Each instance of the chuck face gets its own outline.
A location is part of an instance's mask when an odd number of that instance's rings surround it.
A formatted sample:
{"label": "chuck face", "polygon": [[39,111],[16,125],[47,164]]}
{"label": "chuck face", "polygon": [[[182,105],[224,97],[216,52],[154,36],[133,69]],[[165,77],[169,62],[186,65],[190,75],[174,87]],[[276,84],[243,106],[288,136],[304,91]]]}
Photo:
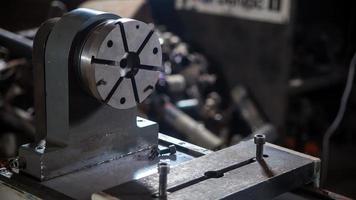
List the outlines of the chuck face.
{"label": "chuck face", "polygon": [[126,109],[134,107],[143,101],[154,91],[155,85],[159,77],[159,71],[162,71],[162,53],[158,36],[154,31],[152,26],[136,20],[124,18],[114,20],[108,20],[94,27],[89,33],[83,45],[80,57],[79,75],[87,91],[98,100],[112,107],[119,109]]}

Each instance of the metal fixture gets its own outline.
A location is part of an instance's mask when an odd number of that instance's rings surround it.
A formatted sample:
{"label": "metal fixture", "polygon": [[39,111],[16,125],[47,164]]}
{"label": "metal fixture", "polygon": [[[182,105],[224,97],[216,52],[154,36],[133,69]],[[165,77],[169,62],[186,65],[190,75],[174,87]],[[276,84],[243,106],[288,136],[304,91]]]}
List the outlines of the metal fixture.
{"label": "metal fixture", "polygon": [[[33,51],[36,124],[36,140],[34,144],[27,144],[22,146],[18,154],[26,160],[26,168],[22,171],[42,180],[47,180],[86,167],[125,156],[132,155],[137,152],[147,151],[147,154],[158,147],[158,127],[156,123],[138,117],[136,106],[148,97],[154,90],[161,66],[162,55],[159,40],[152,26],[136,20],[120,17],[116,15],[87,9],[77,9],[66,14],[62,17],[49,20],[40,27],[35,37]],[[40,151],[36,146],[44,140],[46,145]]]}
{"label": "metal fixture", "polygon": [[223,143],[221,139],[213,133],[207,129],[204,125],[195,120],[194,119],[177,108],[176,106],[169,102],[165,102],[163,108],[165,119],[168,123],[174,127],[182,133],[184,133],[191,141],[195,141],[196,144],[209,149],[215,149],[219,147]]}
{"label": "metal fixture", "polygon": [[256,145],[256,159],[259,161],[263,160],[264,154],[263,155],[264,151],[264,147],[265,141],[266,139],[264,134],[256,134],[254,137],[254,142]]}
{"label": "metal fixture", "polygon": [[[1,170],[0,179],[0,186],[5,185],[16,193],[20,192],[28,198],[36,199],[26,193],[32,193],[42,199],[150,199],[154,196],[161,199],[269,199],[309,183],[318,183],[319,163],[318,159],[269,144],[264,145],[265,139],[261,142],[259,136],[255,141],[249,140],[216,152],[212,152],[201,147],[158,133],[158,124],[136,116],[136,105],[144,100],[154,90],[154,84],[161,69],[161,51],[157,36],[152,30],[152,26],[141,22],[91,10],[80,9],[70,12],[61,18],[53,19],[43,24],[37,34],[34,43],[34,56],[36,129],[35,142],[21,146],[19,159],[9,165],[22,172],[10,177],[5,169]],[[205,138],[202,144],[214,148],[222,146],[222,141],[218,134],[214,134],[181,112],[177,112],[176,104],[164,103],[165,109],[162,113],[174,124],[194,140]],[[210,92],[206,101],[201,101],[200,95],[192,95],[193,105],[202,102],[206,114],[220,122],[221,117],[217,111],[221,100],[220,96]],[[173,154],[180,150],[176,155],[158,157],[158,147],[163,148],[162,154]],[[271,157],[261,162],[264,150]],[[195,77],[185,76],[188,84]],[[156,164],[164,157],[170,160]],[[100,195],[92,194],[101,191]]]}
{"label": "metal fixture", "polygon": [[170,165],[166,162],[162,162],[158,163],[159,183],[159,197],[161,198],[165,198],[167,195],[167,185],[168,175],[170,171]]}
{"label": "metal fixture", "polygon": [[164,154],[169,154],[171,155],[176,154],[177,150],[176,151],[176,146],[174,145],[169,145],[168,148],[161,149],[159,152],[159,154],[163,155]]}
{"label": "metal fixture", "polygon": [[[255,158],[255,145],[253,140],[249,140],[213,153],[197,158],[188,162],[183,163],[171,168],[169,182],[168,195],[168,199],[172,200],[189,199],[246,199],[263,200],[270,199],[305,184],[318,182],[320,160],[316,158],[306,155],[268,143],[265,146],[265,154],[274,155],[265,160],[266,165],[257,162]],[[107,194],[120,199],[150,199],[157,191],[161,184],[161,174],[155,173],[137,180],[133,180],[122,184],[114,188],[104,191]],[[131,188],[136,188],[133,192]]]}
{"label": "metal fixture", "polygon": [[126,109],[134,107],[148,97],[154,90],[155,85],[158,80],[162,57],[158,36],[154,33],[153,26],[144,23],[133,19],[119,19],[115,20],[109,20],[100,24],[91,31],[83,47],[80,57],[80,72],[81,78],[88,91],[96,98],[112,107],[119,109]]}

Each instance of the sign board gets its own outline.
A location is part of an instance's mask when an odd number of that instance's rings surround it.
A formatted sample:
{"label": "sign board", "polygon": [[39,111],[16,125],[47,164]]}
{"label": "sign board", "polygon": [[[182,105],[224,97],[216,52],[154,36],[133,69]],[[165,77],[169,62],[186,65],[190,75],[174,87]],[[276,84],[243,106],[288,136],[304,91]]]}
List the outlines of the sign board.
{"label": "sign board", "polygon": [[290,14],[291,0],[176,0],[175,5],[177,10],[188,10],[195,11],[200,13],[204,13],[225,16],[231,16],[246,19],[267,22],[271,23],[284,24],[289,22]]}

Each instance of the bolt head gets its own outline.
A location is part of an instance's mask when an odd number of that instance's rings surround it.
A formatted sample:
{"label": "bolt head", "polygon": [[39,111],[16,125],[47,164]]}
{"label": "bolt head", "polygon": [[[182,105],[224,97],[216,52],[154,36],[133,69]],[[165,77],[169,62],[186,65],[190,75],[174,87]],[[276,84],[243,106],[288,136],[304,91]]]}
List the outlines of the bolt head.
{"label": "bolt head", "polygon": [[158,165],[158,173],[161,174],[168,174],[170,171],[170,165],[166,162],[159,162]]}
{"label": "bolt head", "polygon": [[176,151],[176,146],[174,145],[169,145],[169,148],[168,146],[170,154],[175,154],[177,150]]}
{"label": "bolt head", "polygon": [[257,144],[265,144],[265,142],[266,138],[264,134],[256,134],[254,137],[254,143]]}

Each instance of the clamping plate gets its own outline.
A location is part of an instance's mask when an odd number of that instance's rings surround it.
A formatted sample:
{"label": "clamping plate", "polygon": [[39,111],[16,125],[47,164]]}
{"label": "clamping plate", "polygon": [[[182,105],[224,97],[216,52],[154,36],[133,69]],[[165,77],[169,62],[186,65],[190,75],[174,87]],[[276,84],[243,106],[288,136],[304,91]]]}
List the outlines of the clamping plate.
{"label": "clamping plate", "polygon": [[111,20],[97,26],[89,35],[85,43],[80,56],[80,71],[82,80],[91,94],[99,100],[115,108],[122,109],[132,108],[145,99],[152,93],[162,67],[162,58],[161,49],[158,36],[154,31],[152,26],[136,20],[125,18],[121,18],[117,20]]}
{"label": "clamping plate", "polygon": [[[311,183],[318,184],[320,160],[316,158],[287,149],[271,144],[265,144],[265,154],[263,160],[256,160],[256,145],[250,140],[230,147],[201,157],[173,167],[168,175],[168,195],[166,199],[195,199],[200,200],[213,199],[233,199],[264,200],[272,198],[296,188]],[[146,177],[128,182],[104,191],[105,194],[120,199],[151,199],[158,194],[159,174],[153,174]]]}

